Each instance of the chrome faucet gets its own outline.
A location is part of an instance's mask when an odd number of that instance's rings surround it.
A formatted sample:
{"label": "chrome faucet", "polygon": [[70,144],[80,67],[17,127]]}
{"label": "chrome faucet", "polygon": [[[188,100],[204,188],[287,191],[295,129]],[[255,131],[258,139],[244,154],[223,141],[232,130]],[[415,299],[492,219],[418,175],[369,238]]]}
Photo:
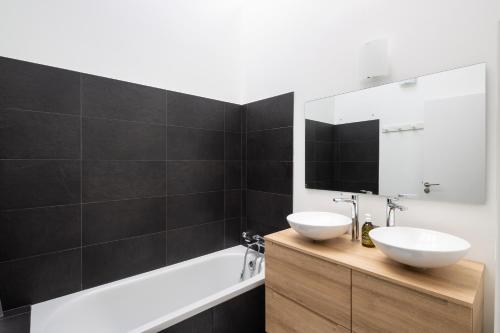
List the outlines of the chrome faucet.
{"label": "chrome faucet", "polygon": [[244,281],[247,263],[247,259],[248,255],[250,249],[255,246],[257,249],[255,256],[255,260],[248,263],[250,268],[253,273],[257,267],[257,274],[261,273],[262,263],[263,265],[265,246],[265,242],[263,237],[259,235],[252,235],[247,232],[242,232],[242,238],[246,244],[247,248],[245,252],[243,263],[243,267],[240,276],[240,281]]}
{"label": "chrome faucet", "polygon": [[395,216],[396,210],[402,211],[406,211],[407,209],[408,208],[399,204],[399,199],[410,195],[401,195],[401,194],[396,197],[391,197],[387,198],[386,211],[386,226],[388,227],[392,227],[396,225],[395,220]]}
{"label": "chrome faucet", "polygon": [[359,240],[359,206],[358,195],[352,195],[351,198],[334,198],[333,201],[335,203],[347,203],[351,204],[351,215],[352,221],[351,236],[352,240]]}

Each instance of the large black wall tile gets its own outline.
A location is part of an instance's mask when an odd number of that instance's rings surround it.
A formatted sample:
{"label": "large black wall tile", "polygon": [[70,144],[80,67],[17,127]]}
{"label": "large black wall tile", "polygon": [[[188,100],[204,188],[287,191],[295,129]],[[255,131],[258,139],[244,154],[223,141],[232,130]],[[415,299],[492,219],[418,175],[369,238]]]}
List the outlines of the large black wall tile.
{"label": "large black wall tile", "polygon": [[10,260],[49,252],[62,250],[79,247],[81,243],[80,205],[73,205],[69,206],[59,206],[40,208],[6,211],[0,212],[0,261]]}
{"label": "large black wall tile", "polygon": [[286,227],[274,226],[261,223],[257,221],[251,219],[247,219],[246,224],[246,229],[244,229],[250,232],[250,233],[257,234],[263,236],[271,234],[288,228],[289,227]]}
{"label": "large black wall tile", "polygon": [[293,93],[286,93],[288,94],[281,95],[258,101],[247,104],[246,111],[247,131],[261,130],[266,129],[285,127],[293,126],[293,109],[294,97]]}
{"label": "large black wall tile", "polygon": [[159,268],[165,265],[165,232],[134,238],[83,247],[83,288],[88,288],[134,275]]}
{"label": "large black wall tile", "polygon": [[25,259],[0,263],[0,297],[4,309],[9,309],[40,302],[74,292],[80,290],[80,283],[81,271],[80,267],[81,255],[81,249],[76,249],[56,253],[33,257]]}
{"label": "large black wall tile", "polygon": [[38,112],[32,112],[2,109],[0,112],[0,122],[1,126],[0,137],[0,159],[80,159],[80,117]]}
{"label": "large black wall tile", "polygon": [[169,265],[223,249],[224,245],[224,221],[217,222],[191,227],[172,230],[167,231],[167,264]]}
{"label": "large black wall tile", "polygon": [[226,132],[225,135],[225,159],[228,160],[241,160],[242,158],[242,137],[240,133],[232,133]]}
{"label": "large black wall tile", "polygon": [[242,232],[241,223],[241,219],[239,218],[235,218],[233,219],[229,219],[225,220],[225,226],[224,230],[225,234],[225,240],[224,242],[225,248],[234,247],[232,246],[240,245],[241,234]]}
{"label": "large black wall tile", "polygon": [[343,124],[335,126],[335,136],[337,141],[345,142],[348,141],[362,141],[369,140],[379,141],[379,120],[371,120],[369,121],[365,121]]}
{"label": "large black wall tile", "polygon": [[178,194],[184,194],[202,192],[224,190],[224,161],[167,161],[167,187],[169,195]]}
{"label": "large black wall tile", "polygon": [[83,244],[86,245],[95,243],[104,242],[130,237],[160,232],[166,230],[166,198],[149,198],[147,199],[139,199],[87,204],[83,204],[83,219],[82,223],[83,233]]}
{"label": "large black wall tile", "polygon": [[248,161],[247,163],[247,188],[250,189],[269,192],[285,194],[292,194],[293,186],[293,162],[263,161]]}
{"label": "large black wall tile", "polygon": [[289,161],[293,161],[293,128],[291,127],[278,129],[261,131],[249,132],[247,134],[247,160],[266,160]]}
{"label": "large black wall tile", "polygon": [[84,161],[83,176],[83,202],[89,202],[115,200],[136,198],[157,197],[165,196],[166,190],[165,186],[166,180],[166,167],[165,162],[140,161],[136,162],[130,161]]}
{"label": "large black wall tile", "polygon": [[171,91],[167,91],[167,121],[168,125],[199,128],[217,130],[224,130],[224,102],[206,98],[205,98]]}
{"label": "large black wall tile", "polygon": [[117,119],[165,124],[166,116],[166,91],[161,89],[90,75],[82,75],[82,106],[83,116],[90,117],[96,117],[112,119]]}
{"label": "large black wall tile", "polygon": [[350,142],[340,143],[340,160],[344,162],[369,161],[379,163],[379,145],[378,140],[374,141],[354,142]]}
{"label": "large black wall tile", "polygon": [[265,333],[265,299],[264,286],[260,286],[219,305],[214,308],[214,333]]}
{"label": "large black wall tile", "polygon": [[242,121],[243,111],[244,107],[242,106],[230,103],[225,103],[225,131],[227,132],[242,133]]}
{"label": "large black wall tile", "polygon": [[228,218],[240,217],[242,212],[241,208],[242,202],[242,191],[238,189],[239,190],[229,190],[225,192],[225,217]]}
{"label": "large black wall tile", "polygon": [[11,108],[38,111],[80,115],[80,77],[79,73],[17,60],[0,57],[0,108]]}
{"label": "large black wall tile", "polygon": [[228,189],[238,189],[242,187],[242,162],[240,161],[226,161],[225,164],[225,188]]}
{"label": "large black wall tile", "polygon": [[271,193],[248,190],[247,193],[247,218],[266,225],[282,227],[289,227],[286,218],[292,212],[292,197],[289,195],[280,195]]}
{"label": "large black wall tile", "polygon": [[0,332],[5,333],[30,333],[30,312],[29,311],[11,316],[6,313],[4,318],[0,318]]}
{"label": "large black wall tile", "polygon": [[167,196],[167,201],[167,225],[169,230],[193,225],[216,221],[224,219],[224,194],[223,190],[218,192],[212,192],[184,195]]}
{"label": "large black wall tile", "polygon": [[0,209],[10,209],[23,208],[69,204],[80,202],[80,161],[54,160],[2,160],[0,163]]}
{"label": "large black wall tile", "polygon": [[378,182],[378,162],[346,162],[341,164],[341,168],[340,175],[339,179],[343,181],[369,182]]}
{"label": "large black wall tile", "polygon": [[83,155],[84,159],[93,160],[166,160],[166,127],[161,125],[155,125],[113,120],[83,118]]}
{"label": "large black wall tile", "polygon": [[213,313],[212,308],[201,313],[187,319],[177,324],[159,332],[160,333],[213,333]]}
{"label": "large black wall tile", "polygon": [[218,131],[204,130],[179,127],[168,126],[167,131],[167,160],[224,160],[224,131]]}

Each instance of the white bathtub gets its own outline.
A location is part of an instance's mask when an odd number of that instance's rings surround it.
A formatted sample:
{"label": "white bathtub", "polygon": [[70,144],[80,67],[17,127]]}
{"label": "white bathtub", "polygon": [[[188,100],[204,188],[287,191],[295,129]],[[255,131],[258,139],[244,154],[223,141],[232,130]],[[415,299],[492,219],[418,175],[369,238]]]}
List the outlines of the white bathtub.
{"label": "white bathtub", "polygon": [[91,333],[157,332],[254,288],[264,283],[264,263],[261,273],[240,282],[240,277],[245,249],[242,245],[231,248],[142,274],[37,304],[31,307],[31,333]]}

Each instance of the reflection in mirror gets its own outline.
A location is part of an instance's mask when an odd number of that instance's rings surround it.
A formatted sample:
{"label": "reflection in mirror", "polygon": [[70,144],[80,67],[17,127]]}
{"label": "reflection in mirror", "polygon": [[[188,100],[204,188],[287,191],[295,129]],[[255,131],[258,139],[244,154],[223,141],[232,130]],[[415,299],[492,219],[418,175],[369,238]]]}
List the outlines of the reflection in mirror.
{"label": "reflection in mirror", "polygon": [[305,106],[306,130],[306,188],[359,193],[368,193],[390,196],[401,194],[413,194],[422,199],[477,203],[485,201],[485,64],[480,64],[340,95],[327,97],[307,102]]}

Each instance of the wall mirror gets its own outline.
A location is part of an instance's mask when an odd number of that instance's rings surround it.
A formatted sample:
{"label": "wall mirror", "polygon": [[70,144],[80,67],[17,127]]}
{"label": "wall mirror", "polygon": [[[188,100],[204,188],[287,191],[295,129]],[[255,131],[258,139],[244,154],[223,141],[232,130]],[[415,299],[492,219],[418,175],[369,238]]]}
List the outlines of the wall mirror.
{"label": "wall mirror", "polygon": [[483,203],[485,199],[485,155],[486,131],[485,126],[486,80],[486,64],[478,64],[348,93],[311,100],[305,103],[306,188],[391,196],[399,194],[408,194],[423,199],[470,203]]}

